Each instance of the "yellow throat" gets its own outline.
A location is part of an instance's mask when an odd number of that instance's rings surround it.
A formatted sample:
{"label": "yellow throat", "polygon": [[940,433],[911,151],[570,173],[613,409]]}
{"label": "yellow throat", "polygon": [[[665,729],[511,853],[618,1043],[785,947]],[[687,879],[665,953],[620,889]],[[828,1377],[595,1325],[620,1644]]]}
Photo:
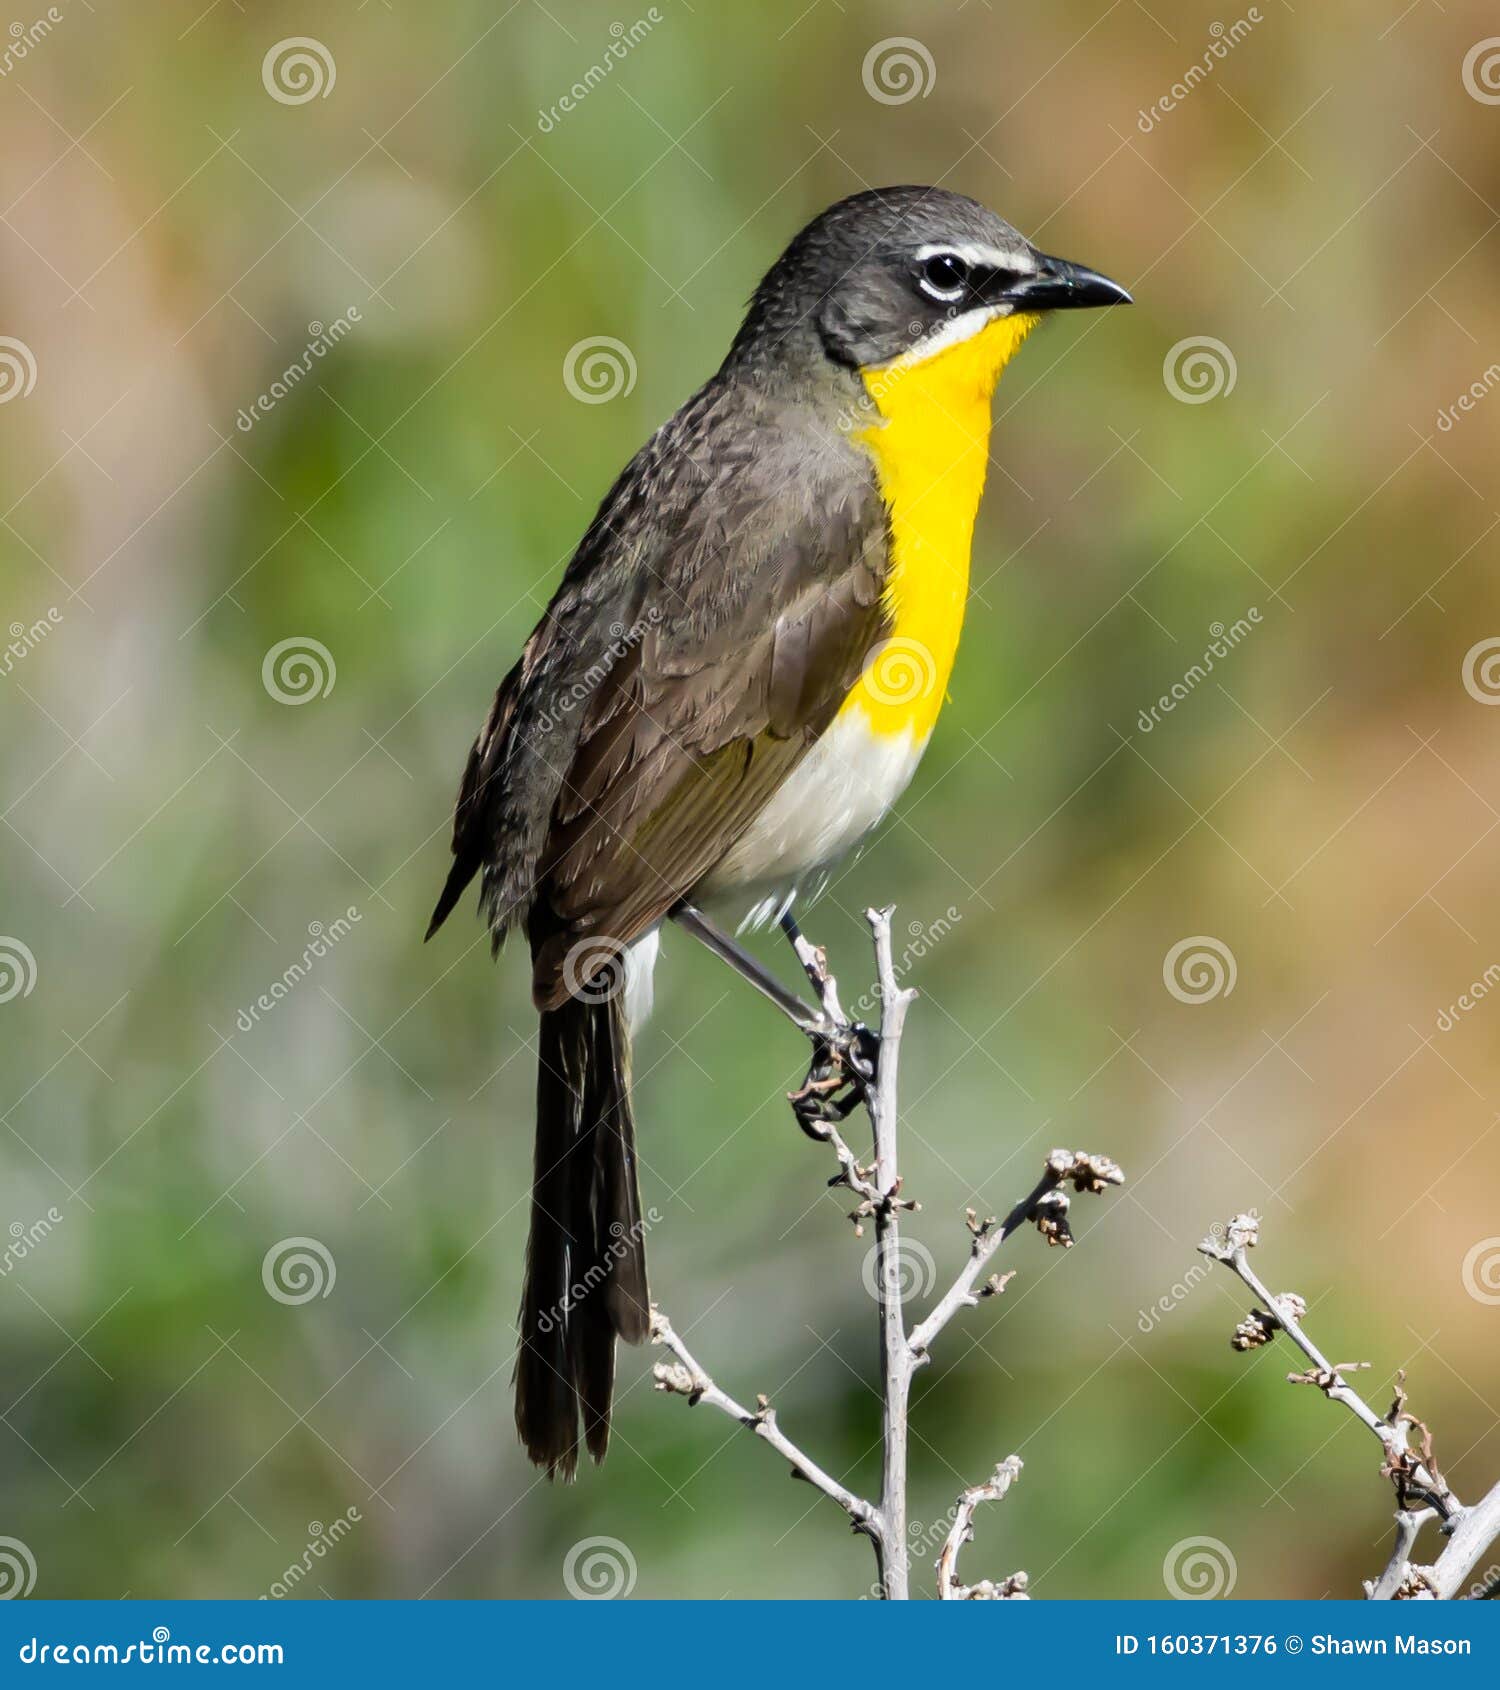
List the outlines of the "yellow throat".
{"label": "yellow throat", "polygon": [[946,694],[966,607],[972,532],[986,474],[992,393],[1001,371],[1039,319],[1036,314],[1017,314],[995,319],[977,333],[920,361],[899,360],[861,373],[881,420],[854,436],[872,453],[890,521],[892,544],[885,594],[892,632],[852,690],[841,711],[861,710],[877,735],[910,735],[919,745],[930,734]]}

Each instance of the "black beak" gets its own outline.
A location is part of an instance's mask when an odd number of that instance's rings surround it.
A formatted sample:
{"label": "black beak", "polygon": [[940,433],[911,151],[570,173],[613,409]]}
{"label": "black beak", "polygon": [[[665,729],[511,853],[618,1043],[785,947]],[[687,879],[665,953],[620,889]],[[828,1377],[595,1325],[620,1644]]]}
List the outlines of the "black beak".
{"label": "black beak", "polygon": [[1039,254],[1035,275],[1017,280],[1006,291],[1006,297],[1014,301],[1016,308],[1023,311],[1064,309],[1132,303],[1131,295],[1121,286],[1090,268],[1061,259]]}

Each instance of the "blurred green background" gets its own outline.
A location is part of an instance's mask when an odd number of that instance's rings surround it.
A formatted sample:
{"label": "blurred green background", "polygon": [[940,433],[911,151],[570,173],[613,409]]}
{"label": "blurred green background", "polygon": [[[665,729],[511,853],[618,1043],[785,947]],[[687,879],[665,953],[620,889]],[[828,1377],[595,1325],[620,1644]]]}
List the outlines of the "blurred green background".
{"label": "blurred green background", "polygon": [[[259,1595],[306,1561],[301,1596],[563,1596],[569,1550],[597,1535],[626,1545],[638,1596],[858,1595],[871,1564],[838,1515],[728,1421],[650,1390],[650,1353],[624,1353],[615,1450],[569,1490],[537,1481],[512,1435],[509,1383],[531,1149],[532,1025],[523,967],[464,920],[419,944],[447,859],[447,811],[470,737],[615,470],[719,361],[755,280],[809,215],[862,185],[935,181],[985,199],[1046,248],[1098,266],[1134,290],[1134,310],[1048,324],[1003,379],[954,699],[902,810],[807,920],[856,997],[868,970],[862,907],[894,900],[918,988],[904,1063],[911,1228],[944,1275],[963,1259],[962,1209],[1008,1207],[1056,1142],[1114,1154],[1131,1177],[1124,1193],[1076,1201],[1077,1250],[1016,1239],[1010,1292],[957,1321],[916,1388],[912,1516],[924,1531],[1012,1449],[1027,1462],[1021,1485],[981,1520],[967,1575],[1030,1571],[1036,1596],[1158,1596],[1185,1539],[1208,1536],[1233,1595],[1349,1595],[1383,1563],[1392,1501],[1373,1439],[1313,1392],[1289,1390],[1282,1347],[1237,1357],[1226,1342],[1247,1302],[1192,1249],[1211,1223],[1258,1208],[1265,1277],[1308,1298],[1310,1331],[1384,1403],[1400,1365],[1461,1495],[1500,1476],[1496,1003],[1439,1017],[1499,956],[1500,718],[1480,643],[1500,633],[1495,567],[1500,397],[1457,398],[1500,381],[1500,108],[1476,47],[1496,25],[1478,0],[1289,6],[708,4],[412,5],[58,3],[0,75],[0,621],[13,630],[0,684],[0,925],[11,981],[1,1009],[0,1529],[35,1557],[37,1596]],[[852,1485],[876,1484],[875,1318],[854,1236],[781,1098],[803,1069],[801,1043],[693,946],[669,932],[637,1069],[654,1294],[727,1390],[773,1395],[784,1426]],[[1163,960],[1183,938],[1211,938],[1234,959],[1234,990],[1190,1002],[1166,989]],[[326,1295],[292,1305],[266,1292],[267,1252],[311,1238],[337,1266]],[[573,397],[564,367],[596,335],[624,343],[629,378],[602,404]],[[320,642],[304,702],[279,703],[262,667],[281,641]],[[1170,712],[1143,716],[1252,608],[1260,620]],[[323,952],[267,1012],[249,1012],[322,932]],[[301,36],[323,49],[300,84],[271,50]]]}

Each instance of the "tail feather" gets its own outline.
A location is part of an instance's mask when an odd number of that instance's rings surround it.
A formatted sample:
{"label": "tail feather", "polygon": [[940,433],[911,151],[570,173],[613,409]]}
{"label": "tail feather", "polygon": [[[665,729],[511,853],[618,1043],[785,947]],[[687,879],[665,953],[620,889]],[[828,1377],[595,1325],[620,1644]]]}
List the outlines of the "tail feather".
{"label": "tail feather", "polygon": [[616,1337],[638,1343],[649,1330],[649,1302],[629,1085],[629,1038],[621,1000],[594,1003],[572,997],[541,1015],[533,1201],[515,1382],[517,1428],[533,1462],[570,1479],[577,1465],[580,1425],[590,1455],[602,1461],[609,1439]]}

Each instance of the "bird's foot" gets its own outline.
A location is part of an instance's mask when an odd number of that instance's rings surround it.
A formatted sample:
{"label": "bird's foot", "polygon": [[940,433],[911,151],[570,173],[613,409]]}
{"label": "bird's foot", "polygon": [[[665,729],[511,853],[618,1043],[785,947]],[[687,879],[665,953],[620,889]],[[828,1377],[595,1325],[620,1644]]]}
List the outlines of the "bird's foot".
{"label": "bird's foot", "polygon": [[866,1102],[878,1079],[879,1036],[861,1022],[843,1022],[811,1032],[813,1058],[803,1085],[790,1099],[798,1124],[808,1136],[820,1141],[828,1138],[827,1126],[839,1124]]}

